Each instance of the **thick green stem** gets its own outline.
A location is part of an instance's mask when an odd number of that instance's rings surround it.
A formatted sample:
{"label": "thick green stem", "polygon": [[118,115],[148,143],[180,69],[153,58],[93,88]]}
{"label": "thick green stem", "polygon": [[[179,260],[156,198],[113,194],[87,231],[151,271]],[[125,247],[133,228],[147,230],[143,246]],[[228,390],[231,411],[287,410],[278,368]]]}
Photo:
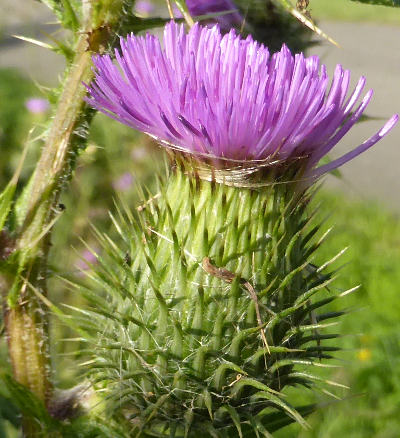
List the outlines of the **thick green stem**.
{"label": "thick green stem", "polygon": [[43,237],[43,232],[51,223],[54,215],[52,206],[56,203],[64,176],[71,172],[70,157],[74,133],[79,123],[84,104],[83,99],[85,92],[82,82],[90,80],[90,52],[86,51],[88,46],[84,35],[78,40],[76,55],[62,93],[54,120],[33,177],[24,196],[21,211],[23,216],[22,229],[16,244],[20,254],[17,276],[14,280],[8,299],[8,308],[6,312],[6,320],[10,357],[16,380],[25,385],[46,404],[51,394],[49,354],[48,356],[47,315],[40,308],[40,304],[28,286],[28,282],[34,286],[45,290],[45,280],[42,276],[49,246],[49,234]]}
{"label": "thick green stem", "polygon": [[[83,28],[78,37],[75,48],[75,56],[69,68],[55,114],[39,160],[33,175],[23,194],[17,203],[16,217],[19,228],[12,265],[12,271],[7,280],[3,278],[1,289],[5,301],[4,310],[10,357],[15,379],[29,389],[47,405],[52,393],[51,375],[47,330],[47,314],[41,307],[41,302],[33,291],[38,289],[46,296],[46,265],[50,242],[50,232],[58,213],[56,207],[61,190],[70,177],[82,138],[80,133],[85,129],[91,113],[83,100],[86,92],[83,82],[90,82],[93,74],[91,70],[91,51],[90,36],[105,24],[111,29],[111,25],[118,25],[123,12],[122,1],[113,2],[112,8],[106,0],[99,4],[87,3]],[[26,417],[23,422],[25,435],[31,437],[40,434],[33,422]],[[113,34],[109,31],[107,37]]]}

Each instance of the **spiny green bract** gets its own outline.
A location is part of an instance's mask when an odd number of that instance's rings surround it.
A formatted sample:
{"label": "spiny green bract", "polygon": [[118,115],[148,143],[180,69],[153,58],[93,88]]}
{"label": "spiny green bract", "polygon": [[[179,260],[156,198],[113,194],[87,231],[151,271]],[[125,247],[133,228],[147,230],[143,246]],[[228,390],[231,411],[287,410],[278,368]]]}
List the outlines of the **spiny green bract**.
{"label": "spiny green bract", "polygon": [[133,214],[126,210],[114,223],[122,241],[117,244],[106,235],[97,235],[103,246],[99,269],[91,276],[95,284],[85,292],[92,308],[84,311],[83,327],[93,334],[93,355],[89,371],[93,384],[107,398],[107,413],[126,425],[127,436],[194,437],[270,436],[269,433],[294,421],[307,425],[300,413],[309,414],[310,408],[295,409],[280,392],[287,386],[300,385],[310,387],[322,379],[311,372],[337,348],[324,345],[324,340],[335,338],[334,334],[321,334],[320,330],[332,324],[326,320],[341,315],[337,313],[319,313],[319,309],[344,294],[338,295],[327,294],[316,300],[314,296],[332,281],[332,276],[313,266],[312,258],[321,241],[314,239],[318,229],[307,214],[309,195],[297,199],[287,185],[273,185],[259,189],[239,188],[202,180],[186,174],[178,165],[159,186],[160,192],[142,205]]}

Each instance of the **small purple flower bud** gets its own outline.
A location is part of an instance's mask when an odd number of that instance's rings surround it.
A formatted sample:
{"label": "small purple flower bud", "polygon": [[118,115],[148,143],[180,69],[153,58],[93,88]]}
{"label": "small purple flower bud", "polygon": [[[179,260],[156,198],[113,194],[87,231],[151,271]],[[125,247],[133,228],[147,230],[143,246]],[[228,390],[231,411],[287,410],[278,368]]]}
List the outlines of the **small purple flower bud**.
{"label": "small purple flower bud", "polygon": [[29,112],[33,113],[34,114],[42,114],[48,111],[50,107],[49,101],[47,99],[39,98],[30,98],[25,102],[25,106]]}
{"label": "small purple flower bud", "polygon": [[135,5],[135,12],[140,15],[145,16],[147,16],[151,14],[155,9],[155,8],[151,1],[141,0],[142,1],[137,1]]}
{"label": "small purple flower bud", "polygon": [[134,179],[131,173],[127,172],[126,172],[117,179],[112,183],[114,190],[119,191],[126,191],[132,186]]}
{"label": "small purple flower bud", "polygon": [[85,271],[89,269],[91,269],[90,268],[89,264],[93,265],[97,263],[97,258],[95,252],[88,249],[85,249],[81,254],[79,260],[75,263],[75,267],[81,271]]}

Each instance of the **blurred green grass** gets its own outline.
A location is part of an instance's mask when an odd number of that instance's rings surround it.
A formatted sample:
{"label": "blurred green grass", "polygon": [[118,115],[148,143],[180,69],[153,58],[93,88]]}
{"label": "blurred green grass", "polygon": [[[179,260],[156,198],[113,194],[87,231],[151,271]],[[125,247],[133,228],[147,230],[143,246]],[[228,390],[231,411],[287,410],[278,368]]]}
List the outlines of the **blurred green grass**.
{"label": "blurred green grass", "polygon": [[361,284],[361,288],[339,304],[352,311],[343,317],[340,327],[340,333],[345,336],[339,341],[345,351],[337,355],[340,359],[337,364],[343,366],[333,373],[324,373],[332,379],[350,386],[350,390],[340,393],[349,400],[337,402],[324,395],[317,396],[322,405],[329,405],[310,417],[309,421],[312,427],[310,431],[299,431],[297,426],[287,428],[275,435],[279,438],[330,438],[336,436],[355,438],[394,438],[399,436],[400,420],[398,413],[400,405],[400,263],[400,221],[397,213],[390,212],[386,207],[376,202],[348,199],[342,194],[321,190],[316,199],[321,202],[320,213],[328,216],[326,226],[334,226],[330,237],[319,253],[320,263],[347,246],[348,250],[335,265],[342,266],[339,277],[334,286],[342,290]]}
{"label": "blurred green grass", "polygon": [[310,0],[309,10],[311,11],[312,17],[316,20],[335,20],[355,22],[369,22],[394,25],[400,26],[400,8],[395,8],[382,6],[368,5],[355,2],[348,0]]}

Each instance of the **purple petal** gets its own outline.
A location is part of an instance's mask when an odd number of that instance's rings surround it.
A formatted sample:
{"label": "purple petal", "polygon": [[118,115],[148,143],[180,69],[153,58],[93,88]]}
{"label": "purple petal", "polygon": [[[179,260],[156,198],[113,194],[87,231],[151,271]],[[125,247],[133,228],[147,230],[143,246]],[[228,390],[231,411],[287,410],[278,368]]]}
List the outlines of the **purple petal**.
{"label": "purple petal", "polygon": [[330,162],[323,166],[321,166],[314,170],[311,175],[313,178],[317,178],[326,173],[336,169],[359,155],[374,145],[380,140],[395,126],[398,121],[399,117],[398,115],[394,115],[380,130],[380,131],[363,143],[351,151],[339,158]]}

